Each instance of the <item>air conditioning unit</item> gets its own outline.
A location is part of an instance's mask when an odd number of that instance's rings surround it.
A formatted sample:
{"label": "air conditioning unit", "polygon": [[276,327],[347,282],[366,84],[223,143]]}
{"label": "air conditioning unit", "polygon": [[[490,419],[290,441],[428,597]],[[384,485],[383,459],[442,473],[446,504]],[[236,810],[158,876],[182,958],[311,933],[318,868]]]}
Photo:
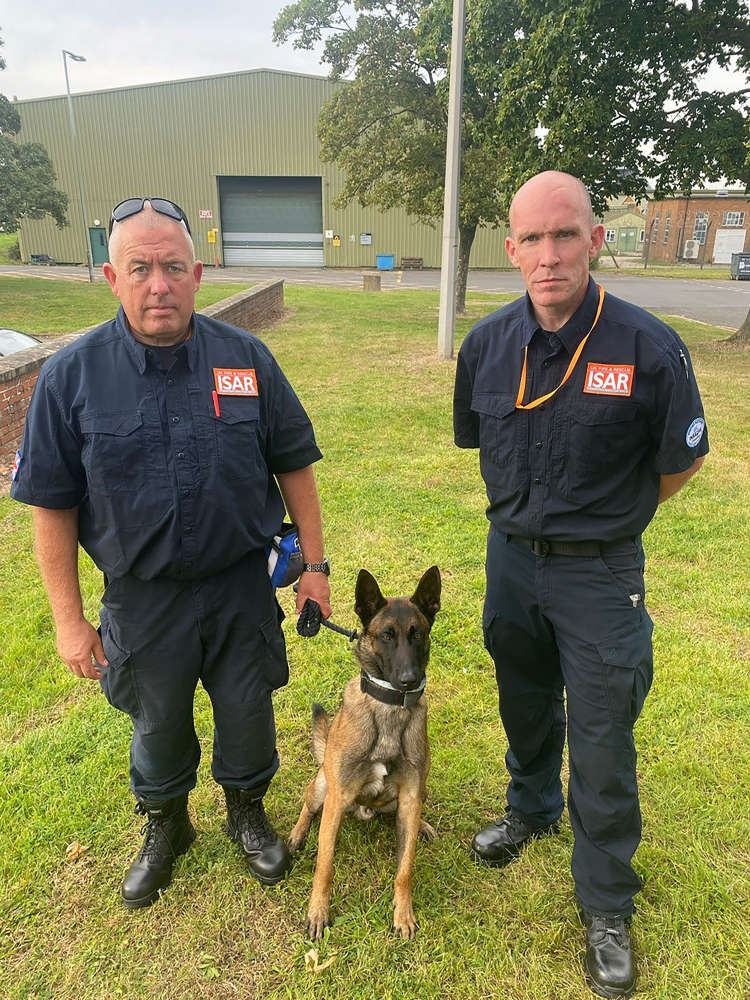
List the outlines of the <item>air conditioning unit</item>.
{"label": "air conditioning unit", "polygon": [[698,240],[690,239],[692,240],[686,240],[684,245],[683,256],[684,259],[697,259],[698,257],[699,248],[700,244]]}

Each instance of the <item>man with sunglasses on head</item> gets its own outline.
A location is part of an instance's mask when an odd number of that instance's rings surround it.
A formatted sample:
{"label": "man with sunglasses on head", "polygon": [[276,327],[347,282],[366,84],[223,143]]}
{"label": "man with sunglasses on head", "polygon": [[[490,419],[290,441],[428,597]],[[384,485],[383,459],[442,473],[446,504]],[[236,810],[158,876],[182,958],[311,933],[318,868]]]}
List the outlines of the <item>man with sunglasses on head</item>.
{"label": "man with sunglasses on head", "polygon": [[607,294],[590,279],[589,264],[603,246],[604,229],[594,222],[589,195],[582,183],[568,174],[550,170],[533,177],[518,190],[511,204],[507,252],[524,279],[527,295],[481,321],[470,331],[459,352],[454,395],[455,442],[459,447],[477,448],[489,501],[483,638],[495,665],[502,720],[509,744],[505,759],[510,776],[505,814],[473,837],[472,852],[476,861],[499,867],[508,864],[534,839],[557,832],[564,804],[560,773],[567,730],[570,772],[567,807],[574,836],[572,874],[587,933],[585,964],[589,985],[599,996],[629,997],[636,983],[628,930],[641,880],[630,864],[641,835],[633,730],[652,680],[652,622],[646,610],[641,536],[660,504],[681,489],[702,464],[708,447],[703,411],[688,352],[676,333],[649,313]]}
{"label": "man with sunglasses on head", "polygon": [[[195,784],[201,748],[193,724],[193,698],[199,679],[213,702],[214,730],[212,774],[227,796],[227,834],[242,847],[250,872],[265,885],[279,882],[290,869],[289,853],[264,812],[263,797],[279,764],[271,693],[289,679],[280,610],[269,579],[266,546],[280,528],[285,508],[298,527],[305,568],[299,582],[297,609],[310,597],[330,616],[328,565],[324,557],[320,510],[312,464],[321,457],[309,419],[274,358],[261,341],[244,331],[193,312],[201,275],[184,211],[166,198],[130,198],[113,209],[106,277],[121,306],[117,316],[56,353],[43,367],[30,405],[11,496],[34,507],[36,552],[56,623],[58,652],[75,676],[99,680],[108,701],[133,720],[129,775],[138,813],[147,817],[143,844],[122,885],[122,900],[129,909],[149,906],[170,882],[174,860],[188,849],[196,835],[187,812],[188,794]],[[84,618],[78,572],[79,543],[105,575],[99,631]]]}

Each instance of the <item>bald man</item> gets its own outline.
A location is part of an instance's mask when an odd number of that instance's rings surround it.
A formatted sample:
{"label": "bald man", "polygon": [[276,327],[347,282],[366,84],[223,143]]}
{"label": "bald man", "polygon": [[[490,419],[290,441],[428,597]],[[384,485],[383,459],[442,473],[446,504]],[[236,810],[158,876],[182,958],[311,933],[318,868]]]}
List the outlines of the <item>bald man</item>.
{"label": "bald man", "polygon": [[[109,702],[133,721],[129,777],[138,813],[147,816],[143,844],[122,885],[122,900],[129,909],[149,906],[170,882],[174,860],[188,849],[196,835],[187,812],[188,794],[195,784],[201,748],[193,724],[193,697],[199,679],[211,698],[214,720],[212,775],[226,792],[228,836],[242,847],[250,872],[265,885],[280,881],[289,869],[289,854],[267,818],[262,799],[279,764],[271,693],[289,679],[280,608],[269,580],[266,547],[281,526],[286,510],[297,524],[305,568],[299,583],[298,608],[310,597],[330,616],[328,568],[323,552],[321,518],[312,464],[321,457],[308,416],[268,349],[252,334],[193,312],[203,265],[195,261],[188,221],[181,208],[166,198],[129,198],[114,209],[110,229],[110,262],[103,271],[121,307],[116,316],[57,353],[43,367],[30,405],[11,496],[33,507],[37,556],[55,620],[59,655],[76,677],[98,680]],[[98,630],[84,616],[78,573],[79,544],[105,576]]]}
{"label": "bald man", "polygon": [[704,414],[687,348],[674,331],[648,313],[606,293],[590,279],[589,264],[603,246],[604,227],[594,223],[588,191],[576,177],[552,171],[534,176],[519,189],[512,202],[506,250],[523,277],[528,294],[479,322],[463,343],[458,357],[454,402],[455,443],[460,447],[479,449],[480,468],[489,499],[483,639],[495,665],[502,720],[509,744],[505,762],[510,775],[505,814],[475,835],[471,846],[476,861],[504,867],[533,839],[558,832],[564,802],[560,774],[567,729],[569,759],[568,811],[574,835],[572,875],[587,931],[586,970],[590,988],[603,997],[627,997],[633,991],[636,977],[628,931],[641,881],[630,864],[641,835],[633,729],[652,680],[652,623],[645,606],[643,535],[659,504],[677,492],[699,468],[708,449]]}

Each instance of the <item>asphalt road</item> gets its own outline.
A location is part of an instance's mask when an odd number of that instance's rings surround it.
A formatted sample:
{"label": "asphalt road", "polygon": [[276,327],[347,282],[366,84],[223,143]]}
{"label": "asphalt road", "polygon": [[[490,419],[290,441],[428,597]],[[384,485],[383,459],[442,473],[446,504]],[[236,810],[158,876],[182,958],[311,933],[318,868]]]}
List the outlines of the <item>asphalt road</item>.
{"label": "asphalt road", "polygon": [[[750,309],[750,282],[743,281],[674,279],[636,276],[604,269],[596,272],[594,276],[608,292],[644,307],[653,312],[686,317],[734,330],[742,324]],[[320,285],[358,289],[362,287],[362,269],[328,269],[206,268],[203,281],[207,283],[236,283],[246,285],[259,281],[282,278],[290,285]],[[515,271],[471,270],[467,287],[472,291],[501,292],[523,292],[523,287],[519,273]],[[381,272],[382,289],[406,288],[438,289],[439,285],[439,269]],[[53,267],[16,265],[0,267],[0,274],[9,275],[25,274],[48,279],[65,278],[88,281],[86,268],[59,266]],[[101,270],[96,268],[96,281],[104,281]],[[0,327],[3,323],[0,305]]]}

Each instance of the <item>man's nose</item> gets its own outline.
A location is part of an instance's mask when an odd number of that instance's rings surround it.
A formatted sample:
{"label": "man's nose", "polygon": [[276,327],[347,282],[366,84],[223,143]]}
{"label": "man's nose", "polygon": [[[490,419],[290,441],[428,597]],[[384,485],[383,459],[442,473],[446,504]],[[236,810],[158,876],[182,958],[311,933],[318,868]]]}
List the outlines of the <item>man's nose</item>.
{"label": "man's nose", "polygon": [[541,243],[540,263],[545,266],[553,266],[559,262],[559,256],[555,239],[550,236],[544,236]]}
{"label": "man's nose", "polygon": [[151,276],[151,290],[152,294],[163,295],[169,293],[169,286],[165,274],[161,268],[157,267],[153,269]]}

